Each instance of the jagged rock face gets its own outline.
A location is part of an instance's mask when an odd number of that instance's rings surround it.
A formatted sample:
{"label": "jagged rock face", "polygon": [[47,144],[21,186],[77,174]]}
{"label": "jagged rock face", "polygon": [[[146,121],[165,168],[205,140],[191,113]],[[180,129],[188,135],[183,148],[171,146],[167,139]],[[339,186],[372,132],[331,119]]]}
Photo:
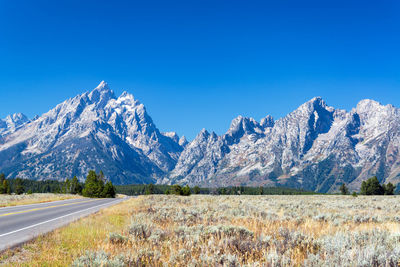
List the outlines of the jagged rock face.
{"label": "jagged rock face", "polygon": [[[24,116],[12,116],[13,124],[8,123],[6,129],[0,121],[0,129],[5,129],[0,140],[0,170],[4,172],[10,177],[17,177],[36,179],[45,179],[52,178],[63,179],[76,175],[83,180],[89,169],[102,170],[115,183],[145,183],[154,182],[167,172],[173,169],[183,148],[179,143],[179,138],[161,134],[146,111],[145,107],[131,95],[125,92],[117,98],[104,81],[98,86],[92,91],[77,96],[58,105],[47,113],[29,122]],[[6,122],[11,120],[7,117]]]}
{"label": "jagged rock face", "polygon": [[390,105],[384,106],[372,100],[363,100],[350,112],[330,107],[319,97],[310,100],[288,115],[276,121],[268,115],[259,122],[251,118],[239,116],[233,120],[228,131],[220,136],[204,129],[189,143],[184,136],[180,137],[174,132],[160,132],[142,104],[131,95],[125,92],[117,98],[103,81],[95,90],[67,100],[45,114],[30,120],[22,114],[15,114],[0,121],[0,171],[11,177],[38,179],[63,179],[76,175],[83,180],[89,169],[101,170],[116,184],[145,183],[176,183],[207,186],[247,185],[252,186],[287,186],[323,192],[336,191],[343,182],[348,184],[351,190],[358,190],[362,181],[374,175],[384,182],[400,183],[400,110]]}
{"label": "jagged rock face", "polygon": [[226,134],[209,138],[204,130],[190,143],[185,148],[175,168],[163,182],[197,184],[205,186],[249,185],[255,186],[264,185],[272,186],[281,185],[323,192],[336,191],[342,182],[349,184],[350,189],[359,189],[361,182],[375,174],[384,182],[400,183],[400,111],[391,105],[383,106],[373,100],[363,100],[350,112],[329,107],[321,98],[314,98],[283,118],[274,122],[272,118],[268,116],[259,123],[250,118],[239,117],[233,120],[230,128]]}
{"label": "jagged rock face", "polygon": [[20,113],[16,113],[8,116],[4,119],[0,119],[0,137],[4,135],[6,135],[16,131],[17,129],[29,121],[27,117],[24,114]]}

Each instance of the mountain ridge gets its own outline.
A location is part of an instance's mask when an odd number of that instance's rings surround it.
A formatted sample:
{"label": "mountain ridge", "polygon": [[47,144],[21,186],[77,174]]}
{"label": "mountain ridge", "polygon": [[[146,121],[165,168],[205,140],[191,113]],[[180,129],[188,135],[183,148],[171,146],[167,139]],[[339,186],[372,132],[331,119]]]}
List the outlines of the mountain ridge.
{"label": "mountain ridge", "polygon": [[204,129],[189,143],[184,136],[180,137],[174,132],[161,132],[156,126],[142,103],[126,91],[117,97],[103,80],[95,89],[68,99],[42,115],[30,120],[21,113],[8,116],[0,121],[0,170],[8,176],[35,179],[67,178],[76,175],[82,180],[89,169],[101,170],[116,184],[141,183],[176,183],[206,186],[231,186],[235,185],[268,186],[287,186],[322,192],[332,192],[337,190],[341,183],[345,183],[353,190],[357,190],[363,180],[376,174],[382,182],[400,183],[400,110],[391,105],[382,105],[376,101],[368,99],[361,100],[353,110],[347,111],[331,107],[320,97],[315,97],[280,119],[275,120],[269,115],[258,121],[248,117],[239,116],[233,119],[227,133],[220,135]]}

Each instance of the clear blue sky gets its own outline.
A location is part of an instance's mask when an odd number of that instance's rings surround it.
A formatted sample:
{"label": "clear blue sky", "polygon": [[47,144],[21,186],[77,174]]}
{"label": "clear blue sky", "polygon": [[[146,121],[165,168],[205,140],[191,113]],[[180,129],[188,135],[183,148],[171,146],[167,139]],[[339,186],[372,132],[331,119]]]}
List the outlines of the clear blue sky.
{"label": "clear blue sky", "polygon": [[332,106],[349,110],[361,99],[370,98],[400,107],[400,1],[320,1],[206,1],[74,1],[14,1],[0,0],[0,117],[20,111],[31,117],[43,113],[68,98],[93,88],[102,80],[106,80],[117,95],[127,90],[144,103],[157,126],[163,131],[173,130],[192,138],[203,128],[222,134],[228,129],[231,120],[239,114],[253,117],[258,120],[268,114],[280,118],[314,96],[321,96]]}

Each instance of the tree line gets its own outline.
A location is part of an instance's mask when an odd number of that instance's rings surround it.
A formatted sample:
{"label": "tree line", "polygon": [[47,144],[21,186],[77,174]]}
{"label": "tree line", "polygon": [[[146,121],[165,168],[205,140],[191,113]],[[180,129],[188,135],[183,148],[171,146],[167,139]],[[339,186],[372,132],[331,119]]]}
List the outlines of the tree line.
{"label": "tree line", "polygon": [[193,187],[176,185],[158,185],[150,184],[146,185],[142,184],[135,184],[133,185],[117,185],[116,188],[117,193],[128,195],[164,194],[186,195],[195,194],[225,195],[303,195],[318,194],[314,192],[296,189],[281,187],[247,187],[243,186],[231,187],[207,188],[196,186]]}
{"label": "tree line", "polygon": [[[62,193],[82,195],[86,197],[95,197],[102,198],[115,197],[116,193],[128,195],[163,194],[170,194],[186,196],[193,194],[233,195],[305,195],[316,194],[315,192],[289,188],[281,187],[250,187],[240,186],[212,188],[205,188],[197,186],[192,187],[176,185],[156,185],[152,184],[142,185],[120,185],[114,186],[111,182],[106,180],[102,171],[97,174],[94,170],[90,170],[84,183],[81,183],[76,176],[71,179],[67,179],[63,182],[55,180],[50,180],[38,181],[18,178],[12,179],[6,179],[3,173],[0,174],[0,194]],[[354,197],[358,194],[365,195],[393,195],[395,192],[395,187],[392,183],[380,184],[376,176],[362,182],[360,192],[353,192]],[[341,194],[348,195],[350,193],[347,185],[343,183],[340,187]]]}
{"label": "tree line", "polygon": [[[395,191],[395,186],[391,183],[390,182],[386,184],[381,184],[376,176],[374,176],[365,181],[362,182],[359,194],[364,195],[394,195]],[[344,183],[340,186],[340,190],[341,194],[345,195],[349,194],[349,191],[346,185]],[[357,195],[357,192],[353,192],[352,195],[355,196]]]}
{"label": "tree line", "polygon": [[63,182],[55,180],[48,180],[40,181],[18,178],[10,179],[6,179],[4,173],[0,173],[0,194],[17,194],[19,195],[25,193],[29,194],[36,193],[54,193],[77,194],[87,197],[108,198],[114,198],[116,194],[115,188],[111,181],[106,180],[102,171],[100,171],[98,175],[95,171],[91,170],[88,174],[84,183],[79,182],[78,178],[75,176],[71,179],[67,179]]}

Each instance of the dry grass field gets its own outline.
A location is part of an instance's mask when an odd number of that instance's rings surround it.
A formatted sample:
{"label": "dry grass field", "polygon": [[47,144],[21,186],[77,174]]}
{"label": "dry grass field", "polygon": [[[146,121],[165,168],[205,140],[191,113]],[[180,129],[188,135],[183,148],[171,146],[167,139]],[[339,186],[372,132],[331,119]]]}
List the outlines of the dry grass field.
{"label": "dry grass field", "polygon": [[34,194],[12,195],[8,195],[0,194],[0,207],[5,207],[18,205],[22,205],[40,203],[53,201],[69,199],[76,198],[81,198],[81,196],[69,194],[63,194],[41,193],[34,193]]}
{"label": "dry grass field", "polygon": [[316,195],[312,196],[209,196],[196,195],[188,197],[153,195],[131,199],[97,214],[74,223],[28,244],[19,249],[5,253],[0,259],[3,265],[44,266],[135,266],[398,266],[400,257],[400,196],[377,196],[365,197]]}

